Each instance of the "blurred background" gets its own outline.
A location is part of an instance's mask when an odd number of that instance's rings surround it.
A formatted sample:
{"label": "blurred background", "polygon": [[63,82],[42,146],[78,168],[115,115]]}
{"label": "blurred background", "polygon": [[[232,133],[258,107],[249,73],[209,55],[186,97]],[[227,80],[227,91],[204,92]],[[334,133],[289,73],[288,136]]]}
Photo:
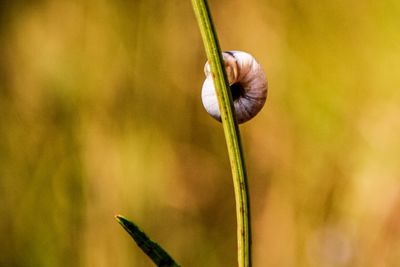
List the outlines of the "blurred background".
{"label": "blurred background", "polygon": [[[0,266],[26,267],[49,266],[154,266],[113,219],[115,214],[122,214],[136,222],[155,240],[162,244],[182,266],[236,266],[236,224],[232,181],[222,127],[204,111],[200,99],[205,55],[190,1],[98,0],[15,0],[0,2]],[[213,0],[210,4],[223,50],[241,50],[251,52],[263,66],[268,76],[270,89],[266,106],[256,118],[241,126],[251,191],[254,266],[369,267],[399,266],[400,262],[400,33],[400,2],[395,0],[314,1],[278,0],[265,1]]]}

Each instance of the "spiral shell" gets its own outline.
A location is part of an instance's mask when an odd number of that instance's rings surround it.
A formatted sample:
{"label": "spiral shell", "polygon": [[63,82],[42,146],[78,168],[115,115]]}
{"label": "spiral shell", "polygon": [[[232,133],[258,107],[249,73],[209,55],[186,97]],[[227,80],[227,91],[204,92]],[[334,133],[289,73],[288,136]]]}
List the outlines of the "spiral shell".
{"label": "spiral shell", "polygon": [[[260,64],[255,60],[253,56],[245,52],[239,51],[227,51],[222,53],[228,80],[230,87],[237,119],[238,123],[244,123],[252,118],[261,110],[265,103],[267,96],[267,80]],[[219,121],[221,121],[221,117],[216,93],[208,61],[205,65],[204,70],[206,77],[202,89],[202,98],[203,106],[210,115]]]}

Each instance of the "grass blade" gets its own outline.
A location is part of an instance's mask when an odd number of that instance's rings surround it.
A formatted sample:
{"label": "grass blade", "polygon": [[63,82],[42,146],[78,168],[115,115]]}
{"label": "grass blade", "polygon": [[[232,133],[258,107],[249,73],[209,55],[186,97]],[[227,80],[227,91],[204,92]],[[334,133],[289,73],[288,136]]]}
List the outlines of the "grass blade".
{"label": "grass blade", "polygon": [[159,245],[155,242],[150,239],[141,229],[132,222],[120,215],[116,215],[115,217],[118,222],[129,234],[134,240],[138,246],[142,249],[144,253],[148,255],[155,264],[160,267],[180,267],[167,252]]}
{"label": "grass blade", "polygon": [[227,81],[222,55],[218,40],[217,35],[212,19],[210,9],[206,0],[192,0],[192,4],[199,27],[208,60],[210,64],[211,70],[218,100],[222,123],[226,140],[231,167],[235,194],[237,222],[238,262],[238,267],[249,267],[252,265],[251,258],[251,227],[250,204],[246,170],[239,129],[233,104],[232,96],[229,85]]}

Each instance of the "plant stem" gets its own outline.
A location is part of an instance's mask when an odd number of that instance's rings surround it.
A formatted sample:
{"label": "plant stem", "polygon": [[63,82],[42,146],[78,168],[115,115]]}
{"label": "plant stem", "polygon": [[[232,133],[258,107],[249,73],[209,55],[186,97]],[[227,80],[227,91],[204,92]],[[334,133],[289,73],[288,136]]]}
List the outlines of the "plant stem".
{"label": "plant stem", "polygon": [[218,100],[222,123],[228,150],[232,173],[235,195],[237,222],[238,261],[238,267],[251,267],[251,232],[250,209],[249,196],[247,182],[247,177],[238,125],[236,119],[236,115],[233,107],[233,103],[229,85],[227,79],[221,52],[217,36],[208,4],[206,0],[192,0],[192,3],[198,23],[210,66]]}

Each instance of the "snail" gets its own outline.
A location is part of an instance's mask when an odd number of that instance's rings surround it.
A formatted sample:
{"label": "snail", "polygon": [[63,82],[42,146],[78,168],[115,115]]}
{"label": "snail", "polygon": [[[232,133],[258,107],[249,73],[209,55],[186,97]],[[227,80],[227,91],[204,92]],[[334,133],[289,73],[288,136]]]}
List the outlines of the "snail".
{"label": "snail", "polygon": [[[227,76],[231,91],[237,121],[239,124],[247,121],[254,117],[261,110],[265,103],[267,97],[268,85],[266,77],[260,64],[256,61],[254,57],[248,53],[240,51],[226,51],[222,53]],[[204,70],[206,78],[202,87],[202,99],[203,105],[206,110],[212,117],[221,122],[221,117],[216,93],[208,61],[205,65]]]}

